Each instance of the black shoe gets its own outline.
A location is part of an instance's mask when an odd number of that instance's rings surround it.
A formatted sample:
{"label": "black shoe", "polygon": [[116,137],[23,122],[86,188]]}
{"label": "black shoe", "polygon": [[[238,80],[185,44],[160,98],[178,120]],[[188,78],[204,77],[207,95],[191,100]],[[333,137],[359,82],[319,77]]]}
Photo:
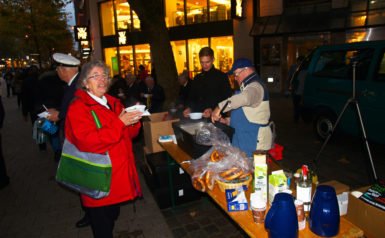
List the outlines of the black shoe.
{"label": "black shoe", "polygon": [[86,227],[90,225],[90,221],[88,217],[89,216],[84,216],[84,217],[77,222],[76,221],[76,226],[77,228],[81,228]]}

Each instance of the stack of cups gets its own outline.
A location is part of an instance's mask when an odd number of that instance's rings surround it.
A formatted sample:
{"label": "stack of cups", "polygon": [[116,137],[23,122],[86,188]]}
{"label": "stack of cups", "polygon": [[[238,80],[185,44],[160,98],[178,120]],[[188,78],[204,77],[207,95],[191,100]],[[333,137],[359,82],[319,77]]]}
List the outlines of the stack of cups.
{"label": "stack of cups", "polygon": [[254,220],[255,223],[264,223],[266,210],[266,201],[263,199],[261,191],[256,191],[256,192],[251,194],[250,197],[250,204]]}
{"label": "stack of cups", "polygon": [[306,219],[304,209],[304,203],[300,200],[296,199],[294,203],[295,204],[298,220],[298,229],[301,230],[305,229],[306,225]]}

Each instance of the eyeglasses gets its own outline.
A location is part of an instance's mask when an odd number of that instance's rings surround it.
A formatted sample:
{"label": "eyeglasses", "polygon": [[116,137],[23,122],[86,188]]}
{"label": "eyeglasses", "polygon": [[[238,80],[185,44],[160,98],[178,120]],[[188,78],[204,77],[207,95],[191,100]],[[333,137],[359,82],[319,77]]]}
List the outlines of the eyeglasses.
{"label": "eyeglasses", "polygon": [[234,76],[237,77],[245,70],[248,68],[246,67],[242,69],[237,72],[234,72]]}
{"label": "eyeglasses", "polygon": [[96,74],[94,75],[93,75],[87,78],[88,81],[88,79],[101,80],[109,80],[109,76],[106,74]]}

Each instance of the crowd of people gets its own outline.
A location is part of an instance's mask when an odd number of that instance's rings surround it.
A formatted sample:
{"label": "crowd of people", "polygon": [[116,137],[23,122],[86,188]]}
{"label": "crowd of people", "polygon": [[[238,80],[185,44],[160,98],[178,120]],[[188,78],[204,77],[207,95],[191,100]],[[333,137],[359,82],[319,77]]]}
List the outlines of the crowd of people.
{"label": "crowd of people", "polygon": [[[140,133],[142,113],[138,111],[125,112],[124,108],[137,104],[145,104],[151,113],[164,111],[165,91],[157,82],[155,74],[149,74],[142,64],[139,68],[138,74],[127,73],[123,76],[116,75],[111,78],[109,68],[106,64],[100,61],[93,61],[83,64],[76,58],[67,54],[55,53],[52,57],[55,63],[51,69],[45,72],[39,72],[39,68],[34,66],[15,72],[10,80],[8,75],[0,85],[6,95],[16,94],[20,99],[18,103],[22,109],[23,116],[33,123],[37,120],[38,114],[44,111],[48,112],[46,119],[59,126],[59,130],[48,138],[55,155],[55,161],[59,162],[64,138],[82,151],[102,154],[108,152],[112,166],[112,176],[110,192],[105,198],[95,199],[80,193],[81,203],[85,216],[75,224],[79,228],[91,225],[94,237],[112,238],[114,222],[118,218],[121,204],[142,196],[134,158],[132,140]],[[175,105],[183,117],[188,117],[191,112],[202,112],[204,119],[224,123],[236,129],[231,143],[250,156],[255,150],[269,150],[272,145],[272,132],[270,126],[269,92],[259,77],[250,59],[241,58],[236,60],[227,75],[214,67],[214,51],[209,47],[203,47],[198,54],[202,70],[191,80],[187,71],[183,71],[176,79],[180,86],[179,94],[175,101]],[[240,87],[236,90],[231,88],[228,75],[232,74]],[[41,151],[46,149],[45,144],[39,144]],[[96,124],[94,112],[99,120]],[[0,127],[3,119],[0,116]],[[10,86],[8,91],[8,81],[10,81]]]}

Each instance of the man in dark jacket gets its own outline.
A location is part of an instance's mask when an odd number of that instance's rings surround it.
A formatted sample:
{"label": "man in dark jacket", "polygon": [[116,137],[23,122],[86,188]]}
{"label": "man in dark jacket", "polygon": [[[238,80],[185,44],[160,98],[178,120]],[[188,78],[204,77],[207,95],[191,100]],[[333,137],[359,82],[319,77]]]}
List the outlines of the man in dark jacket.
{"label": "man in dark jacket", "polygon": [[52,55],[54,60],[57,64],[56,71],[61,80],[65,82],[67,85],[64,90],[64,93],[59,110],[55,108],[49,108],[50,115],[48,117],[49,120],[56,122],[60,121],[60,125],[62,130],[64,127],[64,121],[69,105],[73,98],[76,90],[79,73],[79,69],[80,61],[74,57],[66,54],[56,53]]}
{"label": "man in dark jacket", "polygon": [[[60,53],[56,53],[52,55],[54,60],[57,64],[56,71],[61,80],[67,83],[61,103],[59,111],[55,108],[49,108],[48,110],[50,114],[48,117],[49,120],[56,122],[60,121],[60,127],[64,136],[64,123],[68,108],[71,102],[74,97],[77,87],[77,83],[79,76],[79,69],[80,61],[76,58],[72,56],[66,54]],[[80,228],[85,227],[90,225],[89,217],[87,213],[85,213],[84,217],[77,222],[76,223],[76,227]],[[82,208],[85,212],[85,210],[82,204]]]}
{"label": "man in dark jacket", "polygon": [[[55,69],[52,69],[41,74],[38,79],[38,90],[39,94],[37,99],[38,107],[44,110],[44,108],[59,108],[63,97],[64,89],[66,85],[63,81],[61,81]],[[49,136],[50,143],[54,152],[54,157],[55,163],[59,161],[61,153],[61,145],[60,134],[59,129],[57,132]]]}
{"label": "man in dark jacket", "polygon": [[178,76],[178,81],[180,85],[179,93],[176,105],[177,105],[177,108],[183,108],[186,106],[189,99],[190,89],[191,91],[191,86],[192,82],[188,75],[187,69]]}
{"label": "man in dark jacket", "polygon": [[140,94],[143,104],[147,105],[147,107],[150,113],[152,113],[161,112],[163,107],[163,103],[165,99],[165,96],[163,88],[160,85],[156,84],[152,76],[147,76],[145,80],[145,87],[142,89]]}
{"label": "man in dark jacket", "polygon": [[191,86],[190,96],[187,104],[187,108],[183,111],[183,115],[187,118],[190,112],[203,112],[203,117],[208,118],[211,116],[212,111],[216,106],[219,102],[231,96],[232,92],[230,84],[227,75],[214,67],[213,63],[215,59],[213,50],[209,47],[205,47],[200,50],[199,55],[200,63],[202,67],[202,72],[195,76]]}

